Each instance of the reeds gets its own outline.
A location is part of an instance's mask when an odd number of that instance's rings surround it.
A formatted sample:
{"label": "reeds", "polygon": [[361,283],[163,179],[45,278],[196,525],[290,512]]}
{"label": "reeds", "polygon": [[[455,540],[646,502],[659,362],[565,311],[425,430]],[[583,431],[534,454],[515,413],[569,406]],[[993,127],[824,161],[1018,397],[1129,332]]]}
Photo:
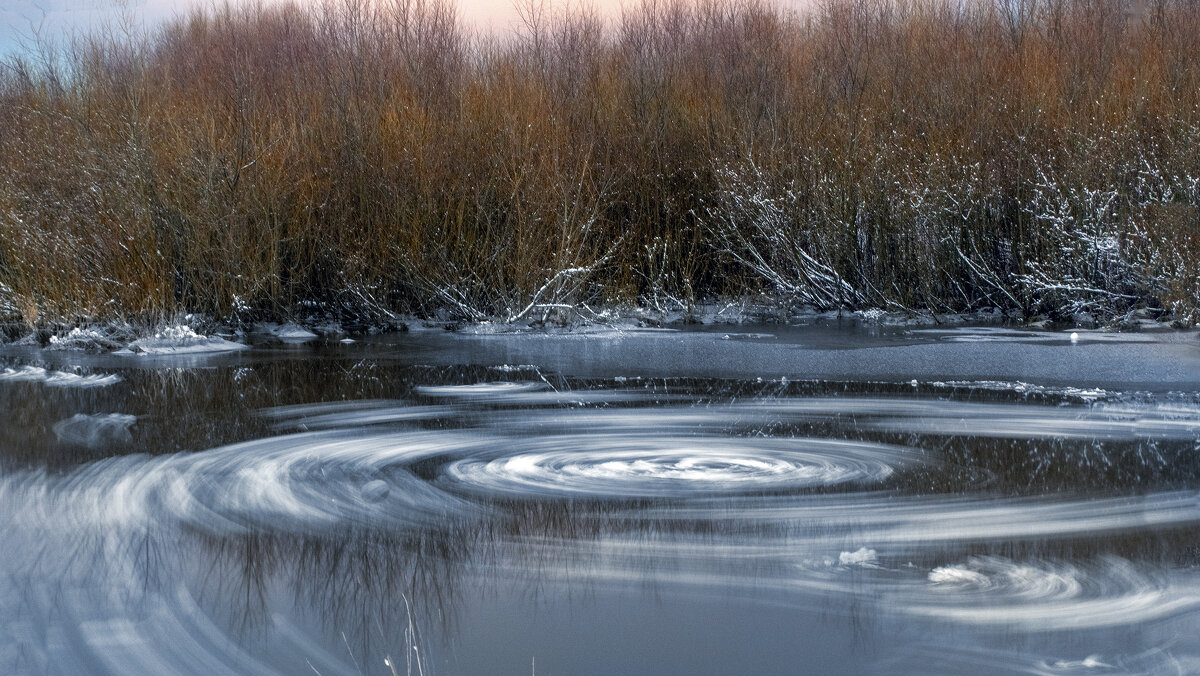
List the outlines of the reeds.
{"label": "reeds", "polygon": [[468,319],[544,317],[554,310],[620,303],[680,310],[703,298],[760,294],[821,309],[883,307],[952,311],[997,307],[1027,313],[1112,315],[1143,305],[1197,318],[1200,263],[1200,3],[1184,0],[826,0],[803,12],[787,12],[753,0],[646,0],[615,17],[528,4],[523,27],[512,35],[476,35],[440,0],[331,0],[305,8],[289,3],[215,6],[145,34],[116,30],[96,34],[59,53],[8,61],[0,76],[0,312],[34,322],[201,312],[228,319],[446,311]]}

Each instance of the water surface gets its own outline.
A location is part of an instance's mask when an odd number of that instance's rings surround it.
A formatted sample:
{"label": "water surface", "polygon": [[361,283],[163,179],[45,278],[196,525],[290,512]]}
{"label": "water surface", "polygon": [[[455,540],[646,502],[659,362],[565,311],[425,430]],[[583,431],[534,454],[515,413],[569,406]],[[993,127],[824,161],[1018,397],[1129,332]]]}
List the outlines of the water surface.
{"label": "water surface", "polygon": [[786,328],[772,326],[497,335],[418,331],[346,344],[262,345],[238,353],[180,358],[134,358],[9,347],[0,360],[0,672],[21,674],[96,673],[298,674],[1185,673],[1200,671],[1200,342],[1195,333],[1068,335],[993,327],[929,329],[851,325]]}

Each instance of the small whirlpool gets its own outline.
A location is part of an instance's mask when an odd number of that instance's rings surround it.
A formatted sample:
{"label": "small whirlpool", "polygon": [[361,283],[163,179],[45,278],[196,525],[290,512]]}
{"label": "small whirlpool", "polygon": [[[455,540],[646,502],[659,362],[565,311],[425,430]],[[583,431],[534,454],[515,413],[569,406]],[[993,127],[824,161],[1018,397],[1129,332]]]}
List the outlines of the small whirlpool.
{"label": "small whirlpool", "polygon": [[849,483],[875,483],[890,477],[898,466],[916,461],[917,452],[908,448],[868,442],[821,439],[759,439],[710,436],[659,437],[634,434],[610,435],[588,434],[521,439],[514,447],[483,456],[475,455],[450,462],[445,468],[446,478],[458,488],[507,496],[614,498],[647,497],[682,498],[712,494],[762,492],[817,488]]}

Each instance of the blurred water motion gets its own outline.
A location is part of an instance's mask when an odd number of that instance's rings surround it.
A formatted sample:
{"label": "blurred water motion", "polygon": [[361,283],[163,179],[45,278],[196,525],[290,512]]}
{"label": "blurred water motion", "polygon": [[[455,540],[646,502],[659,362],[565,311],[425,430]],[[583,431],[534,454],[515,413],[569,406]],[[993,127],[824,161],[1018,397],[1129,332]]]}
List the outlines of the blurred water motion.
{"label": "blurred water motion", "polygon": [[[842,673],[881,672],[1188,673],[1200,668],[1200,462],[1200,393],[1038,384],[1034,373],[1019,381],[716,378],[692,371],[671,379],[580,375],[535,366],[420,364],[391,359],[387,347],[316,346],[284,357],[264,349],[209,368],[5,365],[0,387],[0,660],[2,673],[529,673]],[[994,342],[954,339],[948,344],[994,350]]]}

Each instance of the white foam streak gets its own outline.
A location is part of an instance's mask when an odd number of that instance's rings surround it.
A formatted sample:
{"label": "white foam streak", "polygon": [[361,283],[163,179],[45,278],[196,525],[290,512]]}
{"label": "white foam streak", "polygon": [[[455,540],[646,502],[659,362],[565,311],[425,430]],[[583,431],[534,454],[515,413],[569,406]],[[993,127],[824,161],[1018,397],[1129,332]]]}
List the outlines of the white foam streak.
{"label": "white foam streak", "polygon": [[806,524],[820,524],[819,531],[831,530],[863,542],[913,546],[939,543],[1042,538],[1122,532],[1139,529],[1187,526],[1200,523],[1200,502],[1195,491],[1170,491],[1135,497],[1086,498],[1053,500],[1037,499],[902,497],[869,494],[792,498],[716,501],[707,509],[694,502],[692,506],[660,511],[648,510],[629,513],[629,518],[716,519],[798,529],[795,536],[800,537]]}
{"label": "white foam streak", "polygon": [[448,418],[462,411],[456,408],[436,406],[415,406],[392,400],[357,400],[353,401],[277,407],[261,411],[260,415],[277,421],[276,429],[294,429],[309,430],[346,428]]}
{"label": "white foam streak", "polygon": [[[33,529],[46,522],[70,528],[144,528],[151,523],[162,523],[165,518],[218,535],[260,528],[276,531],[304,532],[358,523],[394,527],[434,523],[451,514],[472,514],[473,507],[394,467],[436,453],[460,452],[476,442],[457,434],[427,433],[369,436],[314,432],[258,440],[198,453],[153,457],[134,455],[111,458],[86,465],[59,479],[39,471],[19,473],[0,478],[0,501],[13,522]],[[390,487],[381,501],[377,489],[365,496],[364,485],[382,480]]]}
{"label": "white foam streak", "polygon": [[1019,404],[991,403],[971,403],[948,400],[904,398],[814,398],[766,401],[745,406],[746,411],[758,410],[798,420],[821,420],[855,417],[860,428],[900,433],[1021,439],[1053,438],[1066,439],[1146,440],[1188,440],[1200,436],[1200,408],[1180,406],[1162,407],[1127,405],[1114,405],[1091,407],[1050,407]]}
{"label": "white foam streak", "polygon": [[89,388],[110,386],[123,380],[120,376],[113,374],[94,374],[82,375],[74,373],[48,370],[41,367],[27,365],[16,368],[6,368],[0,371],[0,382],[33,382],[42,383],[52,387],[75,388]]}

